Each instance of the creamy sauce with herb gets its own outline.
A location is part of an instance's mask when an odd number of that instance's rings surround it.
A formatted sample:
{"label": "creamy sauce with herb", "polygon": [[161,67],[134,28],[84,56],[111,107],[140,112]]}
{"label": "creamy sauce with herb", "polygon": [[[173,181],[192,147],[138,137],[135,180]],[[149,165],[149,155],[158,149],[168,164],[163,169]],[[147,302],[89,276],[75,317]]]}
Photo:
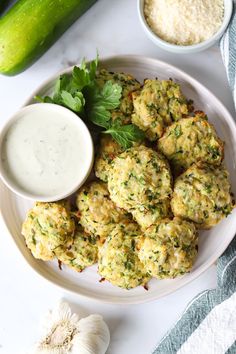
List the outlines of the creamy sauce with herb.
{"label": "creamy sauce with herb", "polygon": [[72,186],[76,184],[83,174],[83,169],[86,164],[86,159],[89,158],[88,153],[84,147],[86,143],[84,133],[77,124],[76,120],[70,119],[62,112],[52,111],[46,112],[28,111],[14,122],[8,130],[3,140],[1,157],[4,170],[12,181],[27,192],[37,195],[50,197],[62,193]]}

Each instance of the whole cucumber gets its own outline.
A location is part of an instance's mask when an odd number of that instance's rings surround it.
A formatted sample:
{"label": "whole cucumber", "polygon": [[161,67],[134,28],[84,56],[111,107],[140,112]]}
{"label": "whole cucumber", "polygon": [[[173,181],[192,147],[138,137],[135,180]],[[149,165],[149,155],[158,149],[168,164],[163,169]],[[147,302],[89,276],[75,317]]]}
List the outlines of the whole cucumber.
{"label": "whole cucumber", "polygon": [[0,20],[0,73],[7,75],[14,75],[19,73],[24,70],[46,51],[70,25],[88,9],[97,0],[19,0]]}

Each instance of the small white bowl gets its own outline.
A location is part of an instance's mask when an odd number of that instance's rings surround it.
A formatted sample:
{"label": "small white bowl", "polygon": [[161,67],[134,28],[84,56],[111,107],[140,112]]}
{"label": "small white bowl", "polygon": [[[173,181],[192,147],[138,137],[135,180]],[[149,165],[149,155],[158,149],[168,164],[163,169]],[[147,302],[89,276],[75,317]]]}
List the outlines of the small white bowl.
{"label": "small white bowl", "polygon": [[[8,120],[2,129],[0,136],[0,176],[4,183],[14,192],[24,198],[45,202],[57,201],[69,196],[77,190],[85,181],[89,175],[93,166],[94,154],[93,142],[89,130],[83,121],[74,113],[68,109],[55,104],[45,103],[39,103],[24,107]],[[32,177],[25,178],[26,173],[30,175],[32,171]],[[56,131],[59,133],[58,138],[56,138]],[[23,148],[22,144],[26,144]]]}
{"label": "small white bowl", "polygon": [[221,26],[217,32],[210,38],[204,41],[197,44],[189,45],[183,46],[185,45],[178,45],[170,43],[162,39],[156,34],[152,30],[148,24],[145,17],[144,12],[144,4],[145,0],[138,0],[137,5],[138,3],[138,15],[143,28],[148,37],[158,46],[163,49],[172,52],[182,54],[189,54],[199,52],[207,49],[212,46],[221,38],[225,31],[230,21],[232,15],[233,5],[232,0],[224,0],[224,18]]}

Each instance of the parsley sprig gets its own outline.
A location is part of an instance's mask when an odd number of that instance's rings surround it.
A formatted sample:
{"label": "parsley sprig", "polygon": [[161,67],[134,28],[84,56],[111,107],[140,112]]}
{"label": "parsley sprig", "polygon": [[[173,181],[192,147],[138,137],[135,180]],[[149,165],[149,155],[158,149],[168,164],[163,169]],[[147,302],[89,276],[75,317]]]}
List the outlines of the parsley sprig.
{"label": "parsley sprig", "polygon": [[98,64],[98,55],[95,60],[91,61],[89,65],[87,65],[84,59],[79,67],[75,66],[73,69],[72,74],[64,74],[60,76],[56,83],[52,97],[48,96],[43,97],[39,96],[35,97],[38,101],[57,104],[68,108],[76,113],[85,120],[91,121],[94,124],[104,129],[102,132],[106,134],[110,134],[122,147],[126,149],[132,146],[133,142],[142,140],[144,138],[144,134],[135,124],[123,125],[120,119],[112,120],[112,116],[111,111],[119,107],[122,94],[122,87],[118,84],[108,80],[101,89],[97,84],[96,79],[96,75]]}

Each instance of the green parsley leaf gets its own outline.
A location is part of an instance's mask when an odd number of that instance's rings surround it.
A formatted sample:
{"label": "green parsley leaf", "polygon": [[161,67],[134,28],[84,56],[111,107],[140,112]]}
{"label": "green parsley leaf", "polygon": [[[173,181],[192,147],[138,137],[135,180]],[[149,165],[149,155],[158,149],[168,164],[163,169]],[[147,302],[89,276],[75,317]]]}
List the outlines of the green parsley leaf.
{"label": "green parsley leaf", "polygon": [[75,66],[73,69],[72,74],[73,82],[79,91],[81,91],[84,87],[89,86],[93,83],[92,82],[88,71],[86,68],[85,70],[82,68]]}
{"label": "green parsley leaf", "polygon": [[111,114],[109,110],[114,109],[118,107],[120,103],[121,94],[122,90],[121,86],[117,84],[113,84],[111,81],[107,81],[102,89],[100,89],[96,86],[88,88],[85,92],[85,94],[87,105],[87,113],[88,119],[94,123],[94,124],[98,125],[107,129],[110,125]]}
{"label": "green parsley leaf", "polygon": [[122,93],[122,87],[118,84],[114,84],[110,81],[107,81],[103,87],[101,91],[97,97],[97,103],[98,103],[103,106],[107,109],[109,110],[117,108],[119,106]]}
{"label": "green parsley leaf", "polygon": [[42,97],[38,95],[37,94],[34,98],[38,101],[42,103],[54,103],[53,99],[52,98],[48,96]]}
{"label": "green parsley leaf", "polygon": [[53,97],[60,95],[60,93],[62,90],[67,91],[71,91],[71,75],[66,74],[62,74],[56,82],[54,93],[54,95]]}
{"label": "green parsley leaf", "polygon": [[56,82],[53,97],[45,96],[47,97],[36,96],[35,99],[41,102],[53,103],[55,104],[62,105],[76,112],[81,114],[84,110],[85,100],[84,101],[82,90],[86,88],[95,84],[95,79],[98,63],[98,54],[96,59],[91,62],[89,68],[86,63],[85,60],[83,60],[80,67],[75,66],[73,69],[72,74],[62,74]]}
{"label": "green parsley leaf", "polygon": [[73,69],[72,73],[73,83],[79,91],[83,90],[85,87],[94,85],[95,79],[98,63],[98,54],[96,58],[93,62],[92,60],[88,68],[84,58],[83,60],[80,66],[80,67],[75,66]]}
{"label": "green parsley leaf", "polygon": [[124,148],[126,149],[132,147],[134,141],[140,141],[144,139],[144,132],[140,130],[137,126],[133,124],[125,125],[121,125],[121,124],[120,120],[116,119],[111,125],[109,129],[102,133],[111,134],[114,139],[115,140]]}
{"label": "green parsley leaf", "polygon": [[91,80],[95,80],[96,76],[97,68],[98,68],[99,56],[97,52],[96,59],[90,62],[90,74]]}
{"label": "green parsley leaf", "polygon": [[89,112],[89,120],[94,123],[94,124],[107,129],[110,127],[110,123],[109,122],[111,118],[111,113],[102,106],[94,106]]}
{"label": "green parsley leaf", "polygon": [[64,106],[67,107],[75,112],[82,112],[85,102],[83,95],[81,92],[77,92],[74,96],[69,92],[64,90],[61,93],[61,101]]}

